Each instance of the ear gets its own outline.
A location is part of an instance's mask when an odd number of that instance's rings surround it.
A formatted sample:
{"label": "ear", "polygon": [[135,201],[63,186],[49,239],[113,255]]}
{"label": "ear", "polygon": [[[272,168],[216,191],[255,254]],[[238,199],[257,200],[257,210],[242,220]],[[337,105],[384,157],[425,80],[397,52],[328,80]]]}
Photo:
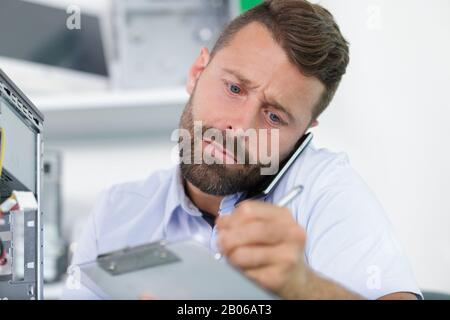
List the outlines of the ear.
{"label": "ear", "polygon": [[203,71],[206,67],[208,64],[210,60],[210,54],[207,48],[203,47],[201,50],[199,55],[194,62],[190,69],[186,86],[187,92],[191,95],[194,89],[198,79]]}
{"label": "ear", "polygon": [[315,120],[311,123],[310,128],[312,128],[318,126],[319,124],[318,120]]}

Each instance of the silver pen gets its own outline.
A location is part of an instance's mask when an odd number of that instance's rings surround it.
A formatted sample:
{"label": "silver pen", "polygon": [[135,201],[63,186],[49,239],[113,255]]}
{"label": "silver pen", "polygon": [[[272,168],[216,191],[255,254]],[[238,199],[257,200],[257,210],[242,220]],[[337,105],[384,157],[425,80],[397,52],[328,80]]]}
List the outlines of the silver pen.
{"label": "silver pen", "polygon": [[280,200],[276,203],[277,206],[284,207],[288,204],[297,196],[303,191],[304,187],[301,185],[297,185],[287,194]]}

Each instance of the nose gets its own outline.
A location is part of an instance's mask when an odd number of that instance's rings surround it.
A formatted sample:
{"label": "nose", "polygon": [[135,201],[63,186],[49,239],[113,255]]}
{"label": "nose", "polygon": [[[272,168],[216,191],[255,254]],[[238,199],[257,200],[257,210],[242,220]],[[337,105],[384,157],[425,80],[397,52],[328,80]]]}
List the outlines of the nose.
{"label": "nose", "polygon": [[222,125],[220,129],[237,130],[257,129],[258,123],[258,115],[260,111],[260,104],[256,101],[250,101],[235,107],[224,114]]}

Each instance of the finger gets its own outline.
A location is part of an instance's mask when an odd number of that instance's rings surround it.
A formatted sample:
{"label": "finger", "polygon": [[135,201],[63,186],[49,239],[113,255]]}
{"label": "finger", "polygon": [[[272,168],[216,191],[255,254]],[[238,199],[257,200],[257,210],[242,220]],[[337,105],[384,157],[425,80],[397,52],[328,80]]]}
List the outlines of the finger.
{"label": "finger", "polygon": [[[217,222],[218,227],[231,227],[234,225],[242,223],[244,221],[256,219],[260,219],[263,220],[268,219],[267,215],[269,211],[267,207],[272,205],[261,201],[247,200],[236,207],[231,215],[220,216]],[[257,214],[259,213],[265,213],[263,214]]]}
{"label": "finger", "polygon": [[259,201],[250,201],[244,203],[234,210],[231,215],[224,216],[220,216],[217,220],[217,228],[220,229],[232,228],[235,226],[240,225],[248,221],[255,220],[261,220],[270,221],[274,219],[283,220],[293,219],[288,209],[279,207],[272,204]]}
{"label": "finger", "polygon": [[218,232],[218,244],[223,253],[226,255],[237,247],[247,245],[273,245],[282,242],[285,235],[285,229],[282,224],[275,222],[271,224],[260,221],[255,221],[242,225],[241,225],[231,229],[223,229]]}
{"label": "finger", "polygon": [[270,265],[274,264],[278,262],[278,253],[282,250],[282,246],[244,246],[234,249],[236,250],[231,251],[228,257],[228,261],[232,264],[244,270],[249,269],[254,269],[266,267]]}

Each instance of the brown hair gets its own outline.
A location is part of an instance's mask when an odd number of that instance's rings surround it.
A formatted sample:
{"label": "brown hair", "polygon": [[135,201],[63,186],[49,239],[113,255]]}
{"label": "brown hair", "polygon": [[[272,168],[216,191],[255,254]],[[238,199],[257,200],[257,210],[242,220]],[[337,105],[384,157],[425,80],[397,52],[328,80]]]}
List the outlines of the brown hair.
{"label": "brown hair", "polygon": [[316,119],[326,108],[332,99],[346,70],[349,60],[349,50],[348,43],[342,35],[339,28],[330,12],[319,5],[311,3],[305,0],[266,0],[261,4],[245,12],[236,18],[223,30],[212,51],[212,56],[223,47],[227,45],[236,33],[251,22],[258,22],[264,25],[272,34],[275,41],[280,44],[293,64],[295,64],[304,75],[317,78],[324,84],[325,90],[314,110],[312,120]]}

